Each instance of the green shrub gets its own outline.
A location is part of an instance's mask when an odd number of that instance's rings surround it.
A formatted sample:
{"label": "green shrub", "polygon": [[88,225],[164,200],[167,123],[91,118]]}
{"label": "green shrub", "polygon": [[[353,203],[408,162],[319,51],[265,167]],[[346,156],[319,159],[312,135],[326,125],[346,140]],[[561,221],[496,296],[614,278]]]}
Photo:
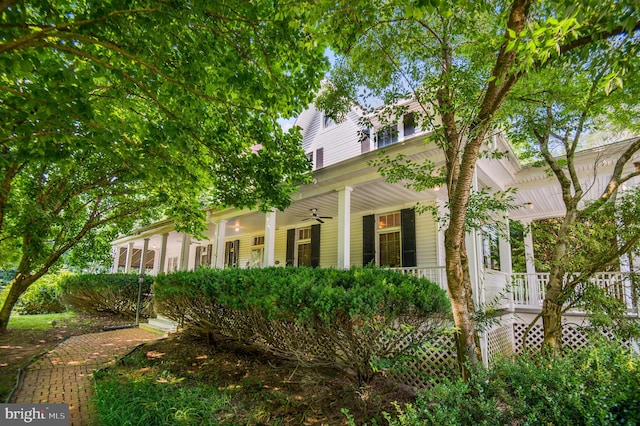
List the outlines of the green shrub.
{"label": "green shrub", "polygon": [[228,269],[221,270],[203,269],[169,274],[157,277],[154,288],[158,311],[171,318],[206,332],[233,338],[245,343],[257,343],[278,354],[308,362],[334,363],[354,369],[361,381],[368,381],[373,376],[372,361],[396,356],[401,352],[433,335],[441,325],[439,321],[450,308],[446,295],[435,283],[389,270],[369,267],[348,270],[300,268]]}
{"label": "green shrub", "polygon": [[23,315],[48,314],[64,312],[66,309],[62,299],[62,292],[59,284],[62,279],[68,273],[63,272],[56,274],[48,274],[43,276],[34,283],[21,295],[14,308],[16,313]]}
{"label": "green shrub", "polygon": [[391,426],[436,425],[486,425],[503,424],[536,425],[542,424],[555,425],[634,425],[640,423],[640,361],[636,353],[611,343],[605,343],[591,348],[568,351],[561,357],[529,356],[523,355],[513,360],[506,359],[499,361],[489,370],[482,369],[466,383],[459,379],[447,380],[420,394],[414,404],[398,408],[398,413],[385,415]]}
{"label": "green shrub", "polygon": [[[64,301],[74,309],[81,312],[108,312],[132,317],[136,315],[139,288],[138,274],[79,274],[64,277],[60,284],[63,294]],[[153,312],[153,298],[151,294],[151,288],[154,278],[150,276],[144,276],[144,281],[142,285],[141,317],[149,317]]]}

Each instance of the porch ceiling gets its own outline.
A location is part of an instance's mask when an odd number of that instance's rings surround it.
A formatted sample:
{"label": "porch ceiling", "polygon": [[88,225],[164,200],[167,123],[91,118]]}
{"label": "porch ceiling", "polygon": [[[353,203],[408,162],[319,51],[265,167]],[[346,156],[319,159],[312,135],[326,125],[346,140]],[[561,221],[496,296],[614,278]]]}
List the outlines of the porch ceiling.
{"label": "porch ceiling", "polygon": [[[388,184],[381,178],[367,183],[354,186],[351,195],[351,214],[369,214],[391,208],[401,208],[412,207],[419,201],[426,201],[435,199],[435,191],[426,191],[418,193],[408,189],[399,184]],[[312,208],[317,210],[319,216],[329,216],[333,218],[324,221],[338,221],[338,192],[332,189],[331,191],[294,201],[284,212],[278,211],[276,217],[276,229],[310,225],[316,223],[305,219],[310,217]],[[260,233],[264,231],[265,223],[265,214],[252,212],[247,214],[242,214],[227,219],[226,236],[243,233]]]}

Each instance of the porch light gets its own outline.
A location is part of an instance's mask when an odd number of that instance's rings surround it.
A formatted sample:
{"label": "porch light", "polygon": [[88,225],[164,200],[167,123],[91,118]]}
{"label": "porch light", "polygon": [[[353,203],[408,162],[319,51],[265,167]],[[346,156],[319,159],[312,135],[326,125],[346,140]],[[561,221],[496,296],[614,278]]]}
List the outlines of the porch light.
{"label": "porch light", "polygon": [[640,172],[640,161],[637,161],[632,164],[636,167],[635,168],[636,172]]}
{"label": "porch light", "polygon": [[433,191],[436,192],[438,192],[440,190],[440,186],[438,185],[437,185],[433,187]]}
{"label": "porch light", "polygon": [[234,229],[236,231],[234,232],[239,232],[240,229],[238,225],[236,225]]}
{"label": "porch light", "polygon": [[533,203],[531,202],[527,202],[524,204],[527,209],[532,210],[533,208]]}

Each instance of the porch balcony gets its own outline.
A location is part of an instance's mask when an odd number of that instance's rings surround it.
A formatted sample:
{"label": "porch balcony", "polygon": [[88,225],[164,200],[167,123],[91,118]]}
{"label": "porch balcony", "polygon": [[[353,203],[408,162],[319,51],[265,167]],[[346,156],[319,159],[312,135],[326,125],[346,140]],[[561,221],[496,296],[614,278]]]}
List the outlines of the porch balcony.
{"label": "porch balcony", "polygon": [[[537,273],[533,274],[521,273],[508,273],[497,271],[486,271],[481,279],[482,287],[481,302],[490,303],[497,298],[499,306],[512,312],[525,312],[536,313],[541,311],[547,285],[549,281],[549,273]],[[625,304],[628,314],[640,317],[640,290],[638,289],[637,274],[616,271],[597,273],[590,281],[605,289],[612,296]],[[447,290],[446,272],[444,267],[430,267],[418,268],[392,268],[398,271],[436,282],[443,290]],[[578,308],[569,312],[577,314],[583,313]]]}

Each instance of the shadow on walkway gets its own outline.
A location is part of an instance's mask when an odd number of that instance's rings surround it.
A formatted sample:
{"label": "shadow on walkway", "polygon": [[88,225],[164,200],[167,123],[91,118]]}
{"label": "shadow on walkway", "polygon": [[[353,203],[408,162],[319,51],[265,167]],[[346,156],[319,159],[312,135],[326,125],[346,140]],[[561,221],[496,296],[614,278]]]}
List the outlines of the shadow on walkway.
{"label": "shadow on walkway", "polygon": [[162,335],[138,328],[125,329],[75,336],[64,341],[29,365],[23,372],[20,382],[10,401],[14,403],[36,403],[69,404],[70,426],[93,425],[93,416],[89,402],[93,393],[92,372],[111,364],[140,344],[161,338]]}

